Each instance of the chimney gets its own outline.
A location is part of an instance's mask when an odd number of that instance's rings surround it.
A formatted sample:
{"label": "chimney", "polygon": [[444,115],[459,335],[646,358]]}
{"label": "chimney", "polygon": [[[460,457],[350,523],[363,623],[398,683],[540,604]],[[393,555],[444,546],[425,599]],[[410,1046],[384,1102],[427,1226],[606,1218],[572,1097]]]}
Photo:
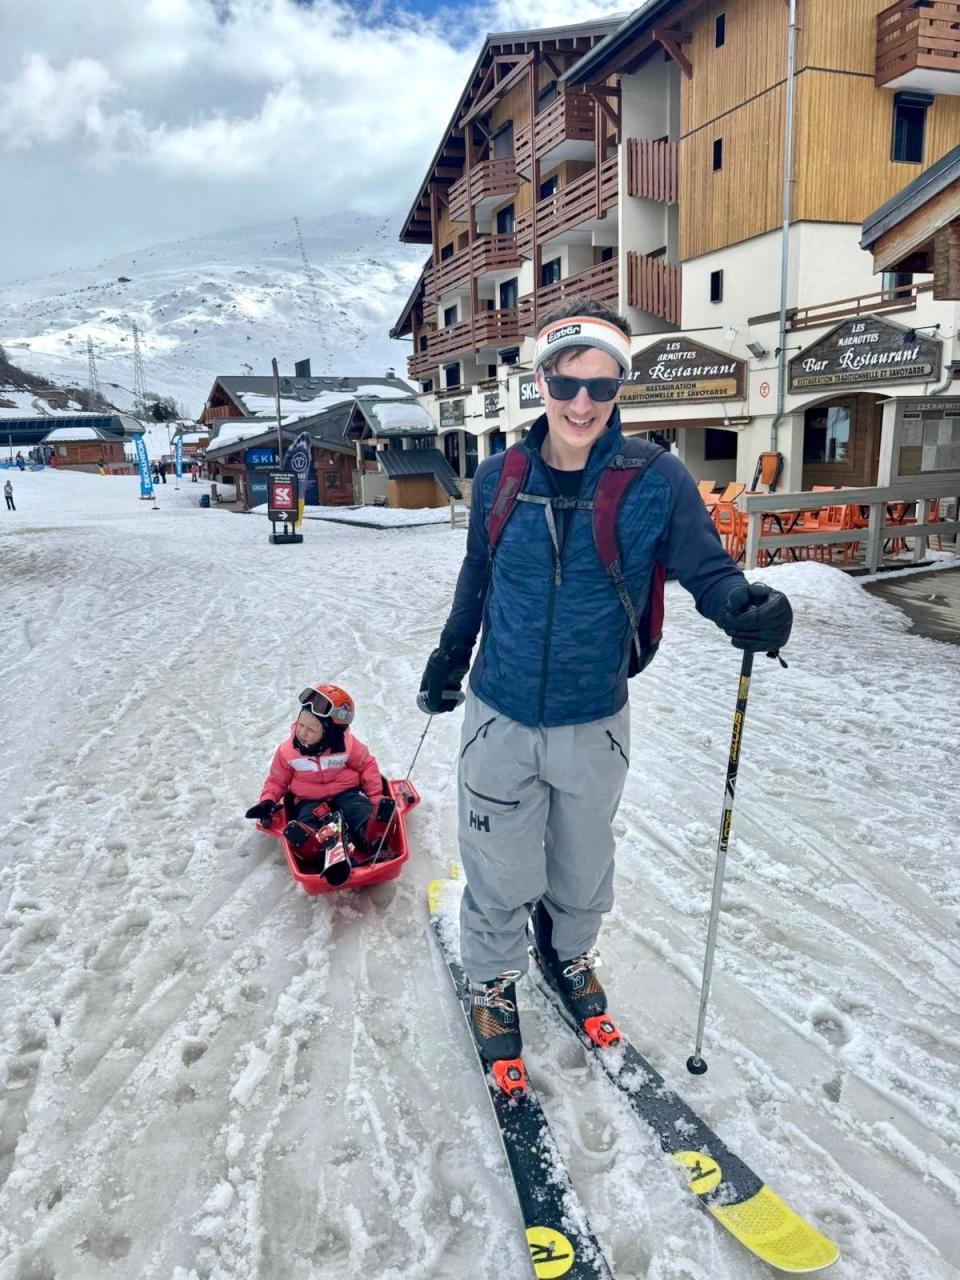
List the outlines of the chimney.
{"label": "chimney", "polygon": [[387,368],[385,376],[389,379],[394,379],[396,376],[395,369],[391,367]]}
{"label": "chimney", "polygon": [[295,376],[299,378],[311,378],[311,360],[308,358],[295,362]]}

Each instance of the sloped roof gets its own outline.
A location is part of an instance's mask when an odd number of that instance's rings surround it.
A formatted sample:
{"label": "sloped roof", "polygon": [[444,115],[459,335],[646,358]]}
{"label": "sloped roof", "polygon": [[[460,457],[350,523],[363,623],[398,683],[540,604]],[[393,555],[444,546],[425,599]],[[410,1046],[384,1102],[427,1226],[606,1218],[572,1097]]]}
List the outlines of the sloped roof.
{"label": "sloped roof", "polygon": [[57,414],[53,415],[35,415],[20,417],[5,417],[0,424],[0,444],[35,445],[55,431],[63,429],[75,431],[80,430],[95,433],[82,436],[58,436],[60,440],[85,438],[119,441],[129,436],[143,433],[144,426],[129,415],[115,414]]}
{"label": "sloped roof", "polygon": [[862,249],[868,249],[884,234],[954,182],[960,180],[960,144],[946,154],[863,220],[860,244]]}
{"label": "sloped roof", "polygon": [[371,434],[376,438],[393,436],[436,435],[436,427],[420,403],[412,396],[406,399],[385,401],[369,399],[357,399],[357,406],[370,428]]}
{"label": "sloped roof", "polygon": [[629,62],[631,46],[644,35],[655,20],[668,16],[671,11],[679,6],[680,0],[645,0],[623,20],[563,75],[562,79],[565,84],[575,85],[605,77],[622,69]]}
{"label": "sloped roof", "polygon": [[[302,410],[305,416],[343,400],[351,399],[362,389],[381,388],[393,395],[411,395],[414,389],[408,384],[396,377],[366,375],[357,377],[337,376],[315,377],[280,377],[281,413],[285,418]],[[218,385],[240,409],[250,416],[275,415],[275,396],[273,376],[220,375],[215,379],[214,388]]]}
{"label": "sloped roof", "polygon": [[458,486],[457,478],[445,456],[439,449],[415,449],[387,449],[378,451],[377,460],[382,471],[390,478],[410,476],[432,475],[447,495],[454,498],[461,498],[462,494]]}

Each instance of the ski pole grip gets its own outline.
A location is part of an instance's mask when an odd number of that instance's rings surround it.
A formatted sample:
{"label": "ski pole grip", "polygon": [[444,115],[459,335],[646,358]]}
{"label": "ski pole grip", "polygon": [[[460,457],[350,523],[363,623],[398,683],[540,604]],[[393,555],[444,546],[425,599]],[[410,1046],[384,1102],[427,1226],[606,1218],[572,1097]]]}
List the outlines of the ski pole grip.
{"label": "ski pole grip", "polygon": [[[465,700],[465,695],[459,691],[445,690],[442,696],[443,700],[453,702],[455,707],[461,705]],[[416,701],[419,709],[426,714],[430,715],[434,714],[430,709],[426,702],[426,696],[424,692],[420,692],[417,697]]]}

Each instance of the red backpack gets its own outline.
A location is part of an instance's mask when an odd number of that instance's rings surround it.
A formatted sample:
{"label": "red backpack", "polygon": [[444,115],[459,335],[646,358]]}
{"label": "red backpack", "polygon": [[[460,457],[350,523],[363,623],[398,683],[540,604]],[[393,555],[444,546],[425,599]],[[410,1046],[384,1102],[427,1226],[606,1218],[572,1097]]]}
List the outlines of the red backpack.
{"label": "red backpack", "polygon": [[491,559],[504,528],[518,501],[532,502],[547,508],[547,516],[555,548],[557,544],[552,515],[554,508],[591,509],[594,541],[600,561],[612,581],[634,633],[627,676],[632,677],[645,668],[654,657],[661,639],[664,610],[665,567],[655,560],[648,600],[641,614],[637,614],[624,582],[617,532],[617,515],[626,491],[665,450],[652,442],[633,438],[625,440],[623,451],[613,457],[601,474],[592,500],[525,494],[524,487],[530,470],[530,455],[523,445],[513,445],[506,452],[486,527]]}

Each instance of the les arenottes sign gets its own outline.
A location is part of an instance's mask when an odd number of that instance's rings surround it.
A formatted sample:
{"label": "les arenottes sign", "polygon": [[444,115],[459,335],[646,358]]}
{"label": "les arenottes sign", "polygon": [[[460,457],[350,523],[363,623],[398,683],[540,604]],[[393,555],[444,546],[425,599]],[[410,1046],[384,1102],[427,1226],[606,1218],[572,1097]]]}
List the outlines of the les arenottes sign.
{"label": "les arenottes sign", "polygon": [[743,398],[747,362],[691,340],[670,335],[632,356],[632,374],[622,387],[620,399],[622,404],[669,403]]}

